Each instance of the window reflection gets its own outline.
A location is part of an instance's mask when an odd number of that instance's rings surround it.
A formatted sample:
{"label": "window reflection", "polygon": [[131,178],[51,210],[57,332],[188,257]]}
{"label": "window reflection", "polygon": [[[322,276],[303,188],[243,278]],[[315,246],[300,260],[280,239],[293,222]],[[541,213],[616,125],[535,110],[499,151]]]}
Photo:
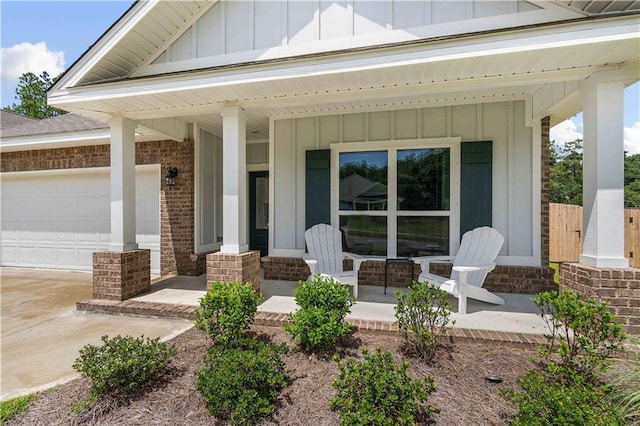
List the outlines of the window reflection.
{"label": "window reflection", "polygon": [[387,256],[387,220],[386,216],[361,216],[340,216],[340,228],[343,234],[343,250],[348,252],[355,253],[362,255],[379,256]]}
{"label": "window reflection", "polygon": [[340,162],[339,210],[387,210],[388,182],[387,178],[388,166],[388,156],[386,151],[372,151],[370,152],[363,152],[341,153],[339,157]]}
{"label": "window reflection", "polygon": [[397,222],[397,252],[398,256],[405,257],[449,255],[449,217],[430,217],[398,217]]}
{"label": "window reflection", "polygon": [[449,162],[450,153],[448,148],[437,148],[433,149],[417,149],[397,150],[397,169],[398,173],[397,182],[398,197],[397,202],[398,210],[413,211],[438,211],[449,210],[450,206],[449,187],[450,183]]}

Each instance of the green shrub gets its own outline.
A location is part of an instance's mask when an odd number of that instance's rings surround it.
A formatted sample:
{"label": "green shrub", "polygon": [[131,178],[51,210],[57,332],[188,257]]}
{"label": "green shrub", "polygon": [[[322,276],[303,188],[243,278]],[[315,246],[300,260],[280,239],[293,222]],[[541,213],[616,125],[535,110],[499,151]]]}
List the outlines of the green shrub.
{"label": "green shrub", "polygon": [[581,375],[572,370],[551,363],[543,370],[530,370],[517,380],[520,391],[504,388],[501,394],[516,405],[517,411],[514,416],[510,419],[509,424],[515,426],[538,426],[559,425],[573,426],[577,425],[586,426],[621,426],[625,424],[619,408],[607,400],[606,395],[602,387],[594,384]]}
{"label": "green shrub", "polygon": [[615,322],[615,316],[607,310],[607,302],[598,302],[593,298],[583,301],[578,293],[571,291],[556,292],[551,291],[542,293],[532,301],[540,308],[542,318],[546,320],[551,333],[545,336],[548,343],[546,347],[541,347],[539,351],[542,357],[547,361],[556,362],[555,357],[559,358],[560,364],[584,376],[588,379],[592,379],[600,372],[606,370],[611,363],[610,359],[614,353],[622,348],[622,343],[626,337],[621,325]]}
{"label": "green shrub", "polygon": [[627,352],[629,358],[625,360],[619,360],[613,371],[612,379],[609,384],[610,394],[611,401],[620,407],[629,425],[640,426],[640,337],[634,337],[631,342],[630,348]]}
{"label": "green shrub", "polygon": [[200,308],[195,311],[195,326],[209,335],[216,344],[227,344],[242,337],[244,332],[248,330],[253,322],[261,296],[256,294],[250,281],[244,284],[236,281],[228,283],[220,282],[212,282],[206,294],[200,300]]}
{"label": "green shrub", "polygon": [[135,338],[131,336],[117,336],[110,339],[105,334],[102,338],[103,345],[99,346],[88,344],[81,349],[79,357],[73,362],[73,368],[81,373],[91,381],[92,391],[97,395],[121,388],[134,388],[166,368],[170,359],[176,352],[175,348],[169,347],[158,339],[142,338]]}
{"label": "green shrub", "polygon": [[14,417],[23,412],[27,409],[32,400],[35,398],[36,394],[34,393],[0,402],[0,424],[3,424]]}
{"label": "green shrub", "polygon": [[447,301],[447,293],[429,282],[419,282],[413,281],[408,293],[396,290],[395,295],[398,300],[395,310],[395,316],[397,320],[399,330],[403,337],[405,350],[428,362],[432,361],[435,355],[439,337],[447,335],[447,326],[450,322],[449,318],[451,305]]}
{"label": "green shrub", "polygon": [[288,383],[281,355],[285,347],[250,339],[242,339],[235,342],[236,347],[213,346],[205,357],[204,366],[197,374],[196,388],[200,391],[206,401],[209,412],[216,417],[237,425],[254,425],[262,417],[273,413],[275,403],[280,392]]}
{"label": "green shrub", "polygon": [[332,278],[316,275],[307,281],[301,282],[299,287],[295,290],[294,295],[299,308],[295,313],[289,314],[290,324],[285,326],[285,331],[294,338],[298,338],[301,346],[305,349],[312,350],[331,350],[339,338],[351,332],[351,325],[345,321],[345,317],[350,311],[353,302],[346,287]]}
{"label": "green shrub", "polygon": [[417,416],[426,416],[433,412],[433,407],[425,405],[429,395],[436,390],[433,377],[429,376],[427,380],[413,380],[407,374],[408,363],[404,360],[398,367],[390,353],[377,348],[373,354],[363,349],[364,362],[350,359],[343,363],[339,363],[339,378],[332,383],[337,390],[337,394],[331,402],[331,407],[340,414],[340,424],[344,426],[349,425],[376,425],[380,426],[413,425],[417,423]]}

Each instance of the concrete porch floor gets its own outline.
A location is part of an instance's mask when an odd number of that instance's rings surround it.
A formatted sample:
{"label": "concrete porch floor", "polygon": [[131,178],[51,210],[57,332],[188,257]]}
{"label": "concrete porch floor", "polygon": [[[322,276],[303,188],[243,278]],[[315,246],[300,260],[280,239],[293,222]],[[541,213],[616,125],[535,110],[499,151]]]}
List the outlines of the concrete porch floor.
{"label": "concrete porch floor", "polygon": [[[454,328],[523,334],[531,334],[541,336],[548,331],[545,321],[540,317],[538,309],[531,300],[534,295],[497,293],[505,299],[505,305],[495,305],[468,299],[467,315],[458,315],[457,310],[457,299],[450,295],[449,300],[453,308],[450,319],[455,320]],[[198,307],[200,298],[205,294],[206,279],[204,275],[198,277],[178,276],[156,280],[152,286],[152,292],[133,298],[130,302],[146,302]],[[375,286],[359,286],[359,298],[352,308],[347,318],[354,321],[370,321],[386,323],[395,323],[394,310],[396,299],[394,295],[395,290],[406,291],[406,289],[388,288],[385,296],[383,287]],[[298,286],[298,282],[288,281],[265,280],[261,277],[260,288],[264,298],[258,308],[258,313],[288,314],[297,308],[293,297],[294,289]]]}

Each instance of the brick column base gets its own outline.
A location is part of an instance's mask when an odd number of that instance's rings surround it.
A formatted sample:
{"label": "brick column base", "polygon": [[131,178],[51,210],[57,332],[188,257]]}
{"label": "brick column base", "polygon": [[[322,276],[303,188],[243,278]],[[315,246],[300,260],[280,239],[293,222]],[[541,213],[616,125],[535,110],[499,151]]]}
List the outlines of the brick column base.
{"label": "brick column base", "polygon": [[150,250],[145,249],[122,252],[93,252],[93,298],[122,301],[150,291]]}
{"label": "brick column base", "polygon": [[614,269],[598,268],[576,263],[562,263],[560,273],[560,291],[569,289],[577,292],[587,297],[593,297],[598,300],[608,302],[610,311],[616,315],[626,331],[632,334],[640,335],[640,269],[627,268],[623,269]]}
{"label": "brick column base", "polygon": [[218,252],[207,255],[206,267],[207,281],[212,282],[218,281],[223,282],[227,282],[238,281],[242,283],[251,282],[255,290],[259,292],[260,286],[260,280],[259,276],[260,270],[260,251],[250,251],[238,254],[231,254]]}

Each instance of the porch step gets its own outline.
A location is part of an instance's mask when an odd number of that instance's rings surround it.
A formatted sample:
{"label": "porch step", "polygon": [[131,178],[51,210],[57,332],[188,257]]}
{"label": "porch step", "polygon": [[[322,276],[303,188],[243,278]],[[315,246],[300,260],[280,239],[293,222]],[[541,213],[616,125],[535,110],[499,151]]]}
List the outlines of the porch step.
{"label": "porch step", "polygon": [[[132,300],[118,301],[94,299],[77,302],[76,307],[79,311],[138,316],[147,316],[169,318],[177,318],[194,320],[197,306]],[[544,336],[539,334],[520,333],[484,330],[454,327],[448,331],[449,338],[454,342],[465,342],[486,343],[496,345],[503,345],[511,347],[519,347],[523,349],[536,349],[538,345],[546,343]],[[348,319],[348,322],[358,329],[389,333],[398,333],[397,322],[388,321]],[[288,322],[286,313],[259,312],[255,314],[254,324],[259,325],[277,327],[281,327]]]}

